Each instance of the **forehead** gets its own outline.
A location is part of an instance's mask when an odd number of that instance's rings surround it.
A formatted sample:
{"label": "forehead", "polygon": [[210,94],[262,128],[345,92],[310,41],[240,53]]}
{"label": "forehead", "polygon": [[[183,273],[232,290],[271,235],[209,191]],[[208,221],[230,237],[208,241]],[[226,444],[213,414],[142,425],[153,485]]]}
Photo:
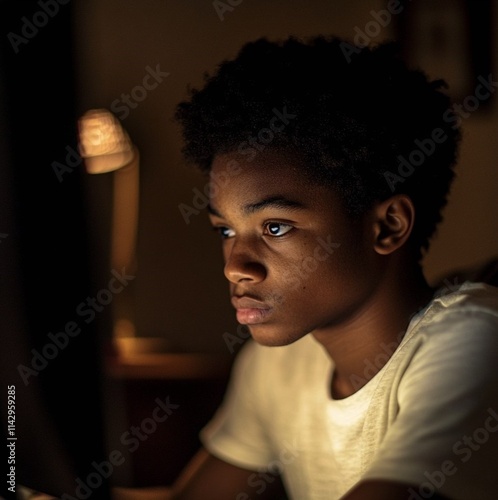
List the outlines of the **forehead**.
{"label": "forehead", "polygon": [[323,192],[324,188],[310,181],[298,160],[290,154],[275,152],[262,152],[253,159],[249,159],[240,153],[229,153],[215,156],[210,173],[210,198],[213,203],[220,202],[228,197],[235,197],[241,202],[251,201],[256,196],[287,196],[291,198],[304,198],[315,195],[319,190]]}

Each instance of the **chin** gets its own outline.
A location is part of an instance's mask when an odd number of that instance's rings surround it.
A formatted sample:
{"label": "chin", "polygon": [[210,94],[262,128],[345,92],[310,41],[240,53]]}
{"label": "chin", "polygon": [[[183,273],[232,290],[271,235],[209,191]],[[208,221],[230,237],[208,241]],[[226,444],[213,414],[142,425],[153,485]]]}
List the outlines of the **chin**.
{"label": "chin", "polygon": [[275,347],[289,345],[295,342],[307,334],[307,332],[298,332],[294,331],[290,328],[285,328],[281,326],[262,324],[257,325],[250,325],[249,330],[254,341],[261,345],[271,347]]}

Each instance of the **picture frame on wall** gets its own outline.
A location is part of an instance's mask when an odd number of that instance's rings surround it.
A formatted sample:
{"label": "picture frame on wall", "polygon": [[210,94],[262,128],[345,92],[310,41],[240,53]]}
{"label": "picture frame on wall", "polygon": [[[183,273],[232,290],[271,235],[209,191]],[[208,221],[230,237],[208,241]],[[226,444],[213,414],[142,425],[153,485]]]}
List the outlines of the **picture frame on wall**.
{"label": "picture frame on wall", "polygon": [[[405,58],[413,68],[424,68],[424,72],[432,79],[444,79],[448,85],[448,93],[457,103],[462,102],[469,96],[474,96],[476,87],[482,79],[487,80],[492,71],[492,0],[403,0],[403,10],[396,19],[395,33]],[[488,98],[479,100],[479,107],[475,111],[489,109],[493,100],[493,91]]]}

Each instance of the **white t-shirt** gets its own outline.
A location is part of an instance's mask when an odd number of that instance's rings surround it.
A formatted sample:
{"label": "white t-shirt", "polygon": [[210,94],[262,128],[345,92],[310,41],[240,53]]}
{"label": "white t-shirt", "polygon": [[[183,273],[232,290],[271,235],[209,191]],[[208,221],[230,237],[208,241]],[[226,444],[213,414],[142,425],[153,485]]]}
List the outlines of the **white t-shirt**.
{"label": "white t-shirt", "polygon": [[[409,498],[415,500],[429,498],[436,491],[452,499],[481,500],[498,498],[498,288],[466,282],[455,292],[434,298],[427,307],[414,316],[401,343],[387,363],[368,383],[348,398],[337,400],[330,399],[330,386],[333,363],[322,346],[309,334],[291,345],[280,347],[264,347],[250,340],[239,353],[225,400],[213,419],[201,432],[202,443],[213,455],[240,467],[256,471],[266,468],[279,468],[289,496],[296,500],[338,499],[363,478],[384,479],[413,484]],[[256,498],[265,488],[265,477],[254,474],[248,485]],[[379,358],[365,362],[365,379],[374,365],[383,361]]]}

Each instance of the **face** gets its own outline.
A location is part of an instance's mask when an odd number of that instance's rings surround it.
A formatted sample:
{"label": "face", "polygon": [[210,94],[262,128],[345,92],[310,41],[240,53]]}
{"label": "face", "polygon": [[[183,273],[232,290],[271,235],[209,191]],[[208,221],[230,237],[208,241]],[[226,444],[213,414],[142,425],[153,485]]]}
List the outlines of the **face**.
{"label": "face", "polygon": [[375,253],[372,248],[372,237],[367,217],[354,221],[346,215],[336,194],[332,189],[308,181],[295,159],[276,152],[264,152],[251,162],[236,153],[217,156],[213,163],[211,173],[210,219],[213,227],[220,233],[225,264],[224,273],[229,282],[231,299],[239,322],[248,325],[253,339],[264,345],[284,345],[292,343],[308,333],[335,329],[355,316],[361,308],[375,284]]}

